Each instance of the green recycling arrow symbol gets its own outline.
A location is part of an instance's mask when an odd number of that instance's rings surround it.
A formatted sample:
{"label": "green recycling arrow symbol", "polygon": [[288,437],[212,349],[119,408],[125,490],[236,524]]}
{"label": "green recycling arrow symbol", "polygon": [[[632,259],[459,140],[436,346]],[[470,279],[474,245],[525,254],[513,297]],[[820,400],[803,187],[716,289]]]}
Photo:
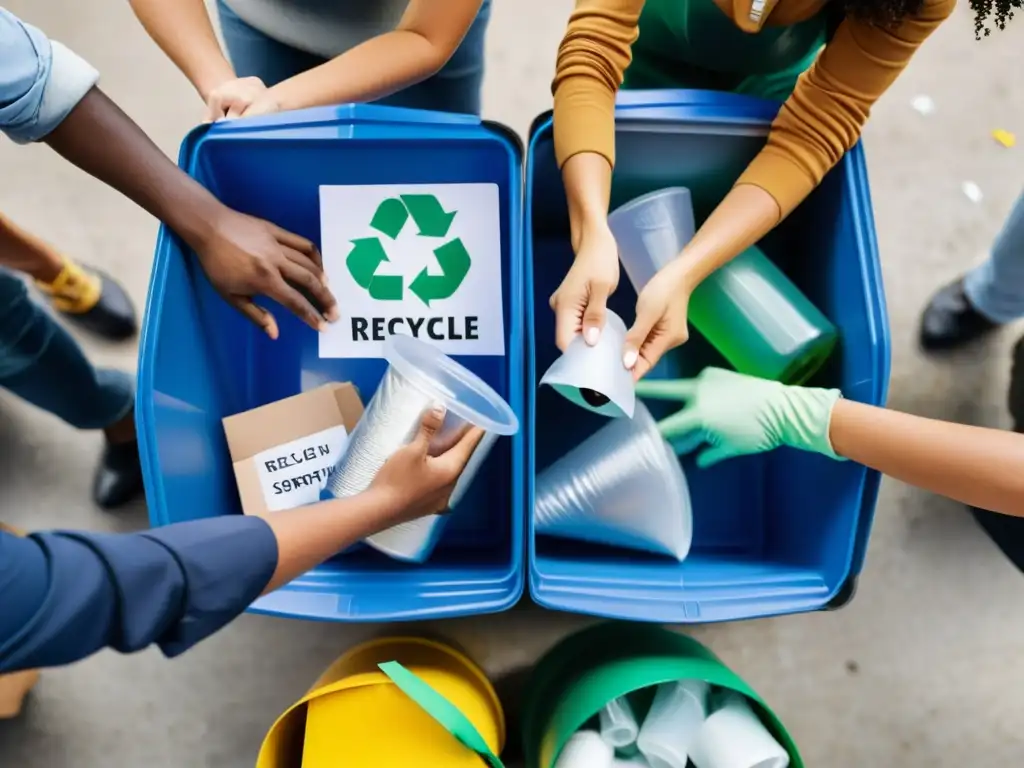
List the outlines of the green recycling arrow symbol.
{"label": "green recycling arrow symbol", "polygon": [[[446,211],[433,194],[408,194],[383,200],[378,206],[370,222],[370,227],[392,240],[396,239],[411,217],[420,237],[446,238],[457,211]],[[367,291],[372,298],[379,300],[400,300],[403,295],[403,277],[399,275],[378,275],[377,271],[382,263],[390,261],[384,246],[376,235],[352,240],[352,248],[346,259],[346,266],[356,284]],[[455,238],[435,248],[433,252],[441,271],[441,275],[431,275],[425,267],[409,284],[409,290],[429,307],[430,302],[449,298],[459,289],[471,266],[471,258],[460,238]]]}
{"label": "green recycling arrow symbol", "polygon": [[437,276],[429,275],[427,269],[423,269],[409,285],[409,289],[429,307],[430,301],[450,298],[462,283],[471,265],[471,259],[461,240],[457,238],[434,250],[435,256],[442,270],[442,274]]}

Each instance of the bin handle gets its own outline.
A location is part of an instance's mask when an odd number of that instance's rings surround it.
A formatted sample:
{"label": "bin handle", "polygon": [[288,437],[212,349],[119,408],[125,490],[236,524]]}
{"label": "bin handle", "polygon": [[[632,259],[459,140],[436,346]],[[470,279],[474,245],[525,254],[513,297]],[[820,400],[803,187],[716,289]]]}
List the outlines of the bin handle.
{"label": "bin handle", "polygon": [[475,752],[493,768],[504,768],[503,763],[490,749],[483,738],[469,719],[454,705],[422,679],[396,661],[392,661],[378,664],[378,668],[404,693],[467,748]]}

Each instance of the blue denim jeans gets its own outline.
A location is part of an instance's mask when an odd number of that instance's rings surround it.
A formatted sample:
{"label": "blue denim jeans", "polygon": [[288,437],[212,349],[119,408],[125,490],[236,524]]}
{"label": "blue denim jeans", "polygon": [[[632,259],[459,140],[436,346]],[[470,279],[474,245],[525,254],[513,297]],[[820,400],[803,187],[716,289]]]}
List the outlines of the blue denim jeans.
{"label": "blue denim jeans", "polygon": [[72,337],[42,308],[32,299],[22,278],[0,268],[0,386],[28,402],[55,415],[78,429],[102,429],[115,423],[130,411],[134,403],[134,378],[121,371],[94,368]]}
{"label": "blue denim jeans", "polygon": [[[484,0],[481,9],[456,52],[438,73],[422,81],[375,103],[395,106],[479,115],[481,107],[481,89],[484,71],[484,47],[486,30],[490,15],[490,0]],[[326,59],[278,41],[253,28],[234,13],[222,0],[217,5],[223,35],[230,59],[239,77],[256,76],[270,86],[324,63]]]}
{"label": "blue denim jeans", "polygon": [[964,281],[965,292],[972,305],[983,315],[994,322],[1005,323],[1024,317],[1024,192],[1022,192],[994,242],[987,261],[967,274]]}

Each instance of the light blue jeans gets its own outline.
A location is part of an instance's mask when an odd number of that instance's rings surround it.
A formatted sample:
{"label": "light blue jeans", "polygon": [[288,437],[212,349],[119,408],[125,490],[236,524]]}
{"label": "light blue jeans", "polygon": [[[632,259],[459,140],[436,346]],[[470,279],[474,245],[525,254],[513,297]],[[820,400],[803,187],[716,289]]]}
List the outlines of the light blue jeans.
{"label": "light blue jeans", "polygon": [[973,307],[990,320],[1002,324],[1024,317],[1024,192],[1022,192],[992,247],[988,260],[967,274],[964,281],[965,292]]}
{"label": "light blue jeans", "polygon": [[94,368],[72,336],[32,299],[22,279],[10,272],[0,269],[0,386],[28,402],[59,417],[72,426],[81,429],[102,429],[115,423],[130,411],[134,403],[134,378],[121,371]]}
{"label": "light blue jeans", "polygon": [[[484,71],[484,47],[486,30],[489,19],[491,0],[484,0],[482,7],[456,52],[441,70],[431,77],[376,103],[396,106],[479,115],[481,107],[481,89]],[[324,63],[326,59],[278,41],[253,28],[235,14],[222,0],[217,5],[223,35],[230,59],[239,77],[256,76],[270,86]]]}

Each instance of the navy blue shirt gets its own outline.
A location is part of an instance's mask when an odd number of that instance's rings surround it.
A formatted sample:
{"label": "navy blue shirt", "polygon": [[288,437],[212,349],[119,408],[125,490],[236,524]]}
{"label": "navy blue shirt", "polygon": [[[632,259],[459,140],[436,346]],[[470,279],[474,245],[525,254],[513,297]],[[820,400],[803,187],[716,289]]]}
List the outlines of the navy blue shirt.
{"label": "navy blue shirt", "polygon": [[176,524],[149,531],[125,534],[110,534],[64,531],[37,533],[24,538],[0,531],[0,672],[67,664],[85,657],[107,646],[126,654],[156,643],[168,657],[178,655],[230,622],[264,591],[276,568],[278,555],[276,538],[267,523],[259,518],[233,515]]}

